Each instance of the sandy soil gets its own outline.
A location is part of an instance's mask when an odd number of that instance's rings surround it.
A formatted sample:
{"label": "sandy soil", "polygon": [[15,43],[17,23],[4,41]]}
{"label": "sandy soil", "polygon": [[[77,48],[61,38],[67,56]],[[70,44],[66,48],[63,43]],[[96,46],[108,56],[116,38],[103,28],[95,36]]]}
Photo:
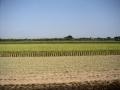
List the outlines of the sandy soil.
{"label": "sandy soil", "polygon": [[[77,82],[92,81],[99,80],[103,80],[104,82],[104,80],[108,81],[113,80],[120,80],[120,69],[119,67],[111,70],[109,69],[104,70],[104,69],[101,71],[98,70],[94,71],[95,70],[86,71],[82,70],[84,71],[71,71],[67,70],[63,72],[59,72],[55,71],[51,72],[44,72],[40,74],[32,73],[26,73],[25,71],[25,74],[20,74],[19,72],[15,74],[16,73],[10,74],[11,73],[2,74],[2,70],[0,70],[1,71],[0,74],[0,83],[1,85],[8,84],[41,84],[45,83],[43,84],[52,83],[62,83]],[[105,56],[102,57],[104,58],[108,58],[108,59],[112,57],[117,57],[115,56],[109,56],[109,58]],[[0,66],[1,67],[0,69],[4,67],[2,66]],[[120,56],[117,56],[118,59]],[[111,58],[114,59],[116,58]]]}

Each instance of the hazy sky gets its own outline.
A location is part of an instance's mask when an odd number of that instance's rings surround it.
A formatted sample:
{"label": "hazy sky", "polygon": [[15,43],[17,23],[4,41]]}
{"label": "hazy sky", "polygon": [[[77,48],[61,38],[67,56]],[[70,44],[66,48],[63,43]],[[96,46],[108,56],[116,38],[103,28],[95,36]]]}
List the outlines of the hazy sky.
{"label": "hazy sky", "polygon": [[120,35],[120,0],[0,0],[0,38],[47,38],[52,37],[50,38],[57,37],[63,37],[69,35],[71,35],[75,37],[98,37],[115,36]]}

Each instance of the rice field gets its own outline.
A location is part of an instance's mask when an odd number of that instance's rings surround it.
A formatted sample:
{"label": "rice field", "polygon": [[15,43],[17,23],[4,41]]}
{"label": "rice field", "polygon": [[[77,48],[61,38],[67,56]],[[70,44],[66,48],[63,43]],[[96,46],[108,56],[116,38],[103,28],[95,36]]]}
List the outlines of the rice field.
{"label": "rice field", "polygon": [[64,43],[66,44],[62,44],[58,43],[60,44],[0,44],[0,51],[74,51],[78,50],[76,51],[81,50],[120,50],[120,44],[118,43],[80,43],[78,44],[74,43],[68,44]]}
{"label": "rice field", "polygon": [[118,43],[81,43],[75,44],[77,43],[66,44],[68,43],[63,44],[59,43],[60,44],[0,44],[0,56],[3,57],[30,57],[49,56],[77,56],[94,55],[120,55],[120,44]]}
{"label": "rice field", "polygon": [[[119,82],[120,78],[120,55],[115,55],[117,56],[112,55],[108,55],[108,56],[70,56],[64,57],[66,56],[60,57],[13,57],[0,57],[0,88],[7,88],[3,86],[5,85],[9,85],[8,86],[13,84],[13,87],[16,88],[18,87],[14,87],[14,85],[18,85],[20,87],[19,85],[33,85],[44,84],[46,85],[54,83],[55,85],[58,84],[58,85],[62,83],[68,83],[75,82],[77,85],[77,82],[83,83],[81,82],[101,81],[105,81],[118,80]],[[40,86],[38,90],[41,90],[42,86],[41,88]],[[21,90],[22,89],[15,89],[17,90]],[[28,89],[24,89],[22,90],[27,90]],[[74,90],[74,89],[70,89],[70,90]],[[76,89],[76,90],[80,90],[78,89]],[[11,90],[13,89],[8,89]],[[32,90],[34,89],[29,89]],[[56,90],[58,89],[53,89]],[[90,89],[85,89],[88,90]],[[107,89],[102,89],[105,90]]]}
{"label": "rice field", "polygon": [[84,43],[51,43],[51,41],[48,45],[48,43],[28,43],[23,44],[21,43],[6,43],[8,44],[2,43],[0,45],[0,90],[120,90],[120,43],[106,43],[102,42],[96,43],[88,43],[90,42]]}

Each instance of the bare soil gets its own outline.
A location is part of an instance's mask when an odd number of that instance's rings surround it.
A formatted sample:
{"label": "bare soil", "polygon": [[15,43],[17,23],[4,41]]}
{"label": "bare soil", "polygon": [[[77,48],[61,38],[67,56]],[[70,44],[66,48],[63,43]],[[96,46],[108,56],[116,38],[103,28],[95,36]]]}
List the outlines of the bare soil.
{"label": "bare soil", "polygon": [[[4,57],[0,57],[0,90],[42,90],[46,89],[48,90],[48,86],[50,90],[114,90],[119,90],[120,88],[120,55],[112,55],[110,56],[90,56],[70,57],[35,57],[37,58],[30,57],[26,57],[22,58],[18,57],[16,58]],[[5,89],[8,88],[10,89]],[[77,89],[72,89],[75,88]]]}

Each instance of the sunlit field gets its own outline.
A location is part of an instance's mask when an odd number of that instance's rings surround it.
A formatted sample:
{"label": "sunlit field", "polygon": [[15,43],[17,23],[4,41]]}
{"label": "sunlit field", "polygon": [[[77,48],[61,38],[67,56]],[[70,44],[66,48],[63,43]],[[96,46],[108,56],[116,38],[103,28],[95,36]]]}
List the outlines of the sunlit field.
{"label": "sunlit field", "polygon": [[[119,88],[120,81],[119,83],[120,77],[120,55],[115,55],[117,56],[112,55],[108,56],[77,56],[57,57],[11,57],[0,57],[0,89],[2,90],[8,88],[11,90],[15,89],[18,90],[22,90],[20,89],[27,90],[29,87],[29,90],[34,90],[32,89],[38,90],[45,89],[60,90],[60,89],[75,90],[72,88],[76,88],[76,90],[83,89],[89,90],[89,89],[94,87],[96,89],[95,90],[103,88],[102,90],[105,90],[107,84],[109,86],[108,89],[115,88]],[[111,86],[114,85],[113,87]]]}
{"label": "sunlit field", "polygon": [[120,90],[120,0],[0,0],[0,90]]}
{"label": "sunlit field", "polygon": [[0,83],[3,84],[12,84],[10,83],[19,84],[38,83],[56,83],[80,81],[80,82],[84,81],[97,80],[105,80],[120,79],[120,57],[119,55],[117,56],[93,56],[67,57],[27,57],[23,58],[17,57],[19,58],[1,57],[0,60]]}
{"label": "sunlit field", "polygon": [[104,42],[100,43],[101,42],[97,43],[92,43],[88,42],[90,43],[68,43],[70,44],[66,43],[62,44],[60,43],[54,44],[56,43],[52,44],[0,44],[0,56],[3,57],[38,57],[45,56],[43,57],[52,56],[86,56],[90,55],[88,56],[99,55],[120,55],[120,44],[118,43],[102,43]]}
{"label": "sunlit field", "polygon": [[118,43],[81,43],[77,44],[75,43],[71,44],[73,43],[69,44],[62,44],[58,43],[60,44],[0,44],[0,51],[60,51],[64,50],[62,51],[75,50],[73,51],[78,50],[120,50],[120,44]]}
{"label": "sunlit field", "polygon": [[[104,43],[98,42],[100,43],[57,43],[51,44],[53,43],[45,44],[46,43],[39,44],[41,43],[35,44],[32,43],[28,44],[22,44],[18,43],[10,44],[11,43],[5,44],[5,43],[0,44],[0,89],[5,90],[9,89],[10,90],[16,89],[17,90],[22,90],[20,89],[27,90],[29,87],[29,90],[34,90],[32,89],[39,90],[50,89],[51,87],[51,90],[83,90],[88,90],[95,87],[95,90],[99,89],[106,90],[106,85],[107,87],[108,85],[107,89],[119,88],[120,86],[120,44],[118,43]],[[75,89],[72,88],[77,88]]]}

